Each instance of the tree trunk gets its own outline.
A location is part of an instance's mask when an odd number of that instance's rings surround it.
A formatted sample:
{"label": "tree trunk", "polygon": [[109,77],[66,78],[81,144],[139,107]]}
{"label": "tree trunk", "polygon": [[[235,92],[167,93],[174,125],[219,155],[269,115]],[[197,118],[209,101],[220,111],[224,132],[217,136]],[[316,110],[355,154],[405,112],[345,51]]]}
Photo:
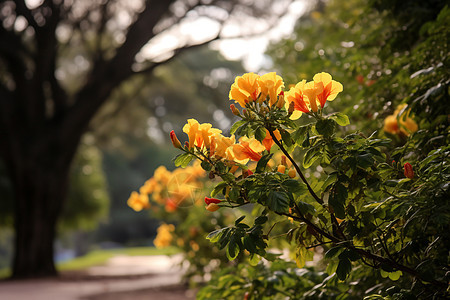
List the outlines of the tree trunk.
{"label": "tree trunk", "polygon": [[14,155],[13,161],[9,162],[9,169],[12,174],[15,198],[14,204],[15,246],[15,252],[12,269],[12,277],[17,279],[24,278],[56,276],[57,272],[54,262],[54,243],[58,218],[61,212],[66,196],[70,163],[77,145],[60,145],[56,143],[57,138],[53,138],[49,144],[31,143],[29,148],[24,147]]}

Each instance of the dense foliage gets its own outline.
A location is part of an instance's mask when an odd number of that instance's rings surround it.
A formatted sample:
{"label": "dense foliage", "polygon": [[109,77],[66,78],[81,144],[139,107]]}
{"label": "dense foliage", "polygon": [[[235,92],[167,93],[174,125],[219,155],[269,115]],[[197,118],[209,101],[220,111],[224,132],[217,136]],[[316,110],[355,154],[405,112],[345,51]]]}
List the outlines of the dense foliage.
{"label": "dense foliage", "polygon": [[[248,256],[248,264],[241,262],[236,267],[220,270],[197,296],[201,299],[325,299],[331,298],[348,299],[438,299],[448,297],[448,268],[450,207],[449,202],[449,76],[448,45],[450,9],[439,1],[424,2],[376,1],[368,4],[361,1],[331,2],[324,10],[314,11],[301,21],[296,36],[273,47],[275,62],[289,82],[272,73],[261,76],[251,73],[236,78],[229,95],[243,110],[230,106],[233,113],[241,119],[232,126],[229,138],[210,125],[190,119],[183,129],[189,140],[184,146],[173,133],[171,137],[175,147],[183,151],[174,161],[177,166],[186,167],[192,159],[200,160],[202,168],[209,173],[209,178],[222,178],[206,199],[206,209],[216,215],[231,208],[246,207],[252,210],[209,234],[208,239],[222,249],[230,260],[242,255]],[[330,72],[344,87],[325,73],[313,74],[319,70]],[[287,255],[280,256],[282,249],[287,250]],[[305,268],[308,259],[314,261]],[[314,77],[308,82],[301,79]]]}

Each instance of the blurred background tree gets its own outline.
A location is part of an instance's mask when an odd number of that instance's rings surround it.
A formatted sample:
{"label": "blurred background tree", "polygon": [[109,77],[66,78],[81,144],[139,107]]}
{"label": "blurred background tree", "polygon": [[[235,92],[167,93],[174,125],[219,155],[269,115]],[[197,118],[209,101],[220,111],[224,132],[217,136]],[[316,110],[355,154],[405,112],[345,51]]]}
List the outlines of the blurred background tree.
{"label": "blurred background tree", "polygon": [[[237,35],[263,32],[277,21],[278,17],[285,10],[274,10],[272,1],[260,1],[252,3],[245,1],[117,1],[23,1],[1,1],[0,6],[0,63],[1,67],[0,78],[0,152],[9,182],[13,199],[14,255],[11,275],[16,278],[47,276],[55,275],[53,243],[56,235],[56,227],[63,210],[69,186],[69,177],[71,165],[84,134],[104,123],[101,118],[91,122],[103,109],[112,112],[121,110],[120,106],[108,107],[106,102],[118,104],[131,99],[120,100],[120,94],[137,98],[133,94],[147,87],[147,80],[158,82],[153,75],[164,81],[171,81],[177,92],[167,86],[165,97],[159,94],[154,100],[156,117],[163,118],[164,103],[173,108],[172,98],[197,92],[185,82],[175,82],[171,79],[186,79],[190,72],[165,71],[158,68],[188,50],[227,36],[224,30],[230,24],[235,26],[244,19],[248,22],[265,21],[239,31]],[[223,70],[216,70],[205,83],[213,88],[216,80],[224,75]],[[180,104],[179,109],[188,112],[187,108],[202,105],[191,98],[188,105]],[[213,108],[217,120],[221,119],[220,104]],[[150,119],[150,135],[155,132],[153,119]],[[199,28],[209,28],[200,35]],[[129,83],[140,75],[134,84]],[[114,142],[122,143],[118,137]]]}

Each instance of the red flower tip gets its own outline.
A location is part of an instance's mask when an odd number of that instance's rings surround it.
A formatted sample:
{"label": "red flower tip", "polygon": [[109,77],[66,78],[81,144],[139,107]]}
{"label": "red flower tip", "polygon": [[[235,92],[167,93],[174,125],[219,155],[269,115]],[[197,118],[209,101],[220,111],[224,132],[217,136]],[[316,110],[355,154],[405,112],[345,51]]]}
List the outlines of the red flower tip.
{"label": "red flower tip", "polygon": [[207,206],[208,205],[211,203],[217,204],[223,201],[215,198],[213,198],[205,197],[205,200],[204,200]]}

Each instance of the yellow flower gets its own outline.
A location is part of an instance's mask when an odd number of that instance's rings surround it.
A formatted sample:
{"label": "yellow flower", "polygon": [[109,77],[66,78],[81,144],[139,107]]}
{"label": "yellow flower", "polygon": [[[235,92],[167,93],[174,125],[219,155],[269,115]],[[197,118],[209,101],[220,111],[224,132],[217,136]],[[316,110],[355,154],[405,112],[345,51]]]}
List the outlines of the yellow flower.
{"label": "yellow flower", "polygon": [[285,93],[286,104],[285,105],[287,111],[289,109],[290,103],[294,103],[294,111],[290,118],[294,120],[299,118],[302,114],[302,112],[307,113],[310,111],[308,106],[309,102],[307,98],[304,94],[304,89],[306,84],[306,80],[302,80],[302,81],[298,83],[293,87],[291,87],[289,91]]}
{"label": "yellow flower", "polygon": [[171,224],[162,224],[157,230],[157,235],[155,239],[154,240],[154,245],[158,248],[164,248],[170,246],[171,243],[173,239],[172,233],[175,229],[175,226]]}
{"label": "yellow flower", "polygon": [[259,83],[261,90],[261,99],[264,100],[268,95],[269,97],[269,105],[272,106],[278,101],[277,97],[280,93],[284,87],[284,83],[281,77],[277,75],[276,74],[275,72],[271,72],[263,75],[259,78]]}
{"label": "yellow flower", "polygon": [[142,209],[146,209],[150,207],[150,205],[148,197],[146,194],[140,194],[135,191],[133,191],[127,201],[128,206],[130,206],[133,210],[137,211],[141,211]]}
{"label": "yellow flower", "polygon": [[193,119],[189,119],[187,124],[183,128],[183,132],[188,133],[189,143],[189,148],[192,149],[194,145],[200,148],[204,146],[208,148],[210,147],[210,137],[215,134],[221,133],[221,130],[212,127],[210,123],[199,124],[197,120]]}
{"label": "yellow flower", "polygon": [[409,117],[410,111],[404,112],[399,117],[399,113],[404,110],[407,104],[400,104],[394,112],[393,115],[389,115],[384,121],[384,131],[393,134],[402,134],[408,137],[412,133],[416,132],[418,129],[418,125],[413,119]]}
{"label": "yellow flower", "polygon": [[198,140],[197,142],[196,139],[198,136],[199,129],[200,125],[197,120],[193,119],[188,119],[188,123],[183,127],[183,132],[184,132],[188,135],[189,145],[189,149],[192,149],[194,146],[194,144],[198,144]]}
{"label": "yellow flower", "polygon": [[303,90],[303,94],[308,98],[308,102],[310,109],[313,113],[318,111],[317,102],[317,97],[323,90],[323,86],[317,84],[313,81],[306,83]]}
{"label": "yellow flower", "polygon": [[[270,152],[272,145],[273,147],[274,141],[268,130],[266,128],[266,136],[262,142],[262,143],[267,151]],[[278,129],[273,132],[277,140],[280,141],[281,139],[281,135]]]}
{"label": "yellow flower", "polygon": [[253,138],[248,138],[244,136],[239,139],[239,143],[232,145],[232,149],[236,162],[241,163],[246,163],[249,159],[255,161],[259,161],[262,157],[260,153],[266,148],[257,140]]}
{"label": "yellow flower", "polygon": [[213,156],[217,158],[224,158],[229,160],[233,160],[232,154],[227,149],[233,145],[235,144],[235,136],[233,135],[230,137],[226,137],[220,134],[215,134],[212,138],[212,144],[215,145],[210,147],[215,151],[211,151],[210,157],[211,156]]}
{"label": "yellow flower", "polygon": [[335,99],[339,92],[343,92],[343,85],[336,81],[332,80],[332,76],[324,71],[320,73],[316,74],[313,78],[315,85],[318,85],[322,91],[317,95],[317,99],[323,109],[326,101],[331,101]]}
{"label": "yellow flower", "polygon": [[260,92],[260,88],[258,82],[259,75],[252,73],[248,73],[236,77],[234,82],[231,87],[229,94],[229,99],[234,100],[239,103],[243,107],[245,107],[246,103],[250,101],[256,101]]}

